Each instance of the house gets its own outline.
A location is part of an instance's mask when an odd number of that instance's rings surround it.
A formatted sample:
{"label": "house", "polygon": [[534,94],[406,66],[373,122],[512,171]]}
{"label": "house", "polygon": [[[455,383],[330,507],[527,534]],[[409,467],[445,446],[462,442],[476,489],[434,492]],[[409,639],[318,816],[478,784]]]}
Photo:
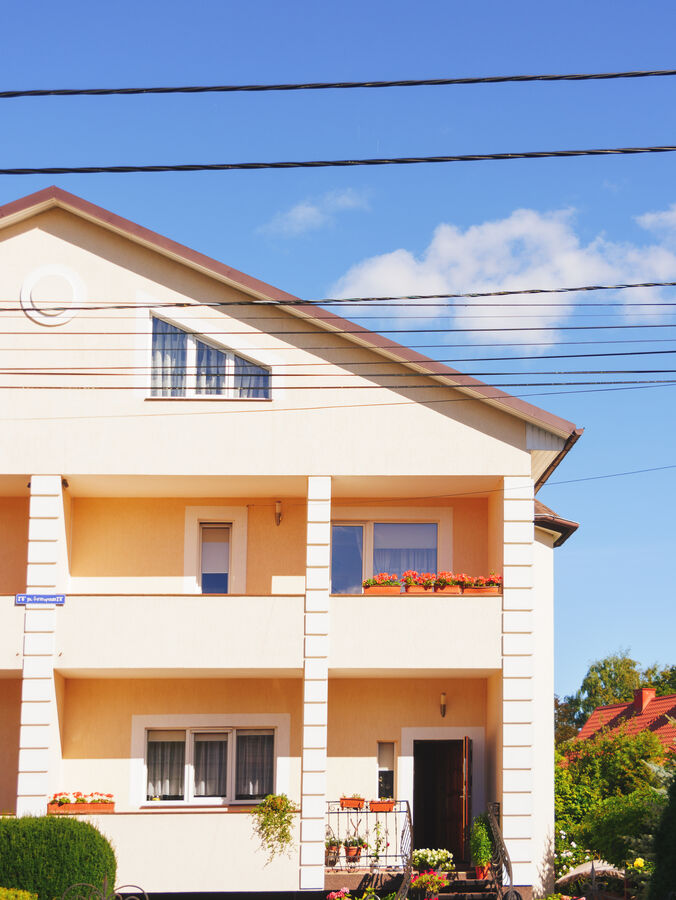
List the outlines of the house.
{"label": "house", "polygon": [[666,749],[672,752],[676,751],[676,694],[656,696],[656,688],[635,688],[633,700],[627,702],[598,707],[593,711],[577,735],[575,740],[586,740],[602,732],[615,731],[620,729],[629,734],[637,734],[643,731],[650,731],[655,734]]}
{"label": "house", "polygon": [[[41,815],[55,790],[113,793],[116,813],[93,818],[116,846],[119,879],[152,892],[322,890],[327,809],[342,795],[393,796],[411,809],[415,845],[446,847],[465,857],[467,824],[496,800],[517,884],[540,888],[551,870],[553,819],[553,549],[576,525],[534,502],[534,495],[581,435],[574,425],[56,188],[49,188],[0,208],[0,271],[4,334],[0,405],[0,810]],[[361,582],[373,573],[409,569],[504,574],[504,590],[495,594],[363,596]],[[246,812],[270,791],[286,793],[301,805],[295,832],[298,850],[265,866]],[[63,604],[21,605],[19,594],[65,598]]]}

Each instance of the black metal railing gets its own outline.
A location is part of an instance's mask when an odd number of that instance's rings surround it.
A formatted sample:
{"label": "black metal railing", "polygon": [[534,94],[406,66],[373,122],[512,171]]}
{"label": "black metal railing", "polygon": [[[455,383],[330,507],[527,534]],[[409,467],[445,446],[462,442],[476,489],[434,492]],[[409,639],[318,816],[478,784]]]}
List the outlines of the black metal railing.
{"label": "black metal railing", "polygon": [[511,859],[503,838],[500,826],[500,804],[496,802],[489,802],[487,808],[487,816],[491,831],[492,839],[492,855],[489,872],[489,876],[498,897],[502,900],[522,900],[521,894],[513,887],[513,879]]}
{"label": "black metal railing", "polygon": [[413,846],[410,808],[407,801],[394,801],[390,810],[370,810],[367,800],[361,809],[342,808],[341,801],[328,801],[326,816],[326,848],[325,863],[328,868],[349,871],[362,868],[375,872],[389,870],[403,873],[402,887],[398,893],[405,897],[410,884]]}

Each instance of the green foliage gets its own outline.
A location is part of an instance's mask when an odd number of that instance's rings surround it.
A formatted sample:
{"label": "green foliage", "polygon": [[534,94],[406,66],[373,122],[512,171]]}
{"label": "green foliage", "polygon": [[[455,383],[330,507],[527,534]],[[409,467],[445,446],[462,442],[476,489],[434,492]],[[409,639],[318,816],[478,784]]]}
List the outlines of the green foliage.
{"label": "green foliage", "polygon": [[600,800],[610,796],[630,793],[650,781],[650,774],[644,762],[662,762],[665,754],[663,746],[655,734],[648,732],[629,734],[622,729],[608,733],[601,733],[593,738],[567,745],[565,755],[571,778],[591,788]]}
{"label": "green foliage", "polygon": [[631,855],[631,841],[635,836],[644,834],[648,829],[649,823],[655,819],[664,806],[664,799],[649,786],[645,785],[626,795],[612,796],[600,802],[588,813],[578,830],[579,838],[588,846],[592,847],[603,858],[621,868]]}
{"label": "green foliage", "polygon": [[650,885],[649,900],[663,900],[674,887],[674,874],[676,870],[676,778],[672,778],[668,795],[668,801],[663,813],[655,838],[655,869]]}
{"label": "green foliage", "polygon": [[37,900],[37,894],[32,893],[25,891],[13,889],[0,888],[0,900]]}
{"label": "green foliage", "polygon": [[71,885],[80,882],[91,883],[101,890],[105,875],[111,888],[115,885],[116,859],[110,844],[94,826],[86,822],[66,817],[45,816],[40,817],[0,818],[0,884],[37,894],[40,900],[50,900],[61,895]]}
{"label": "green foliage", "polygon": [[252,810],[253,828],[260,840],[261,845],[268,855],[268,864],[276,855],[289,854],[293,846],[293,836],[292,832],[293,816],[299,811],[297,806],[290,800],[286,794],[270,794]]}
{"label": "green foliage", "polygon": [[472,824],[470,836],[470,848],[472,860],[475,866],[486,866],[490,861],[492,853],[492,844],[490,831],[488,821],[484,815],[480,815],[475,818]]}

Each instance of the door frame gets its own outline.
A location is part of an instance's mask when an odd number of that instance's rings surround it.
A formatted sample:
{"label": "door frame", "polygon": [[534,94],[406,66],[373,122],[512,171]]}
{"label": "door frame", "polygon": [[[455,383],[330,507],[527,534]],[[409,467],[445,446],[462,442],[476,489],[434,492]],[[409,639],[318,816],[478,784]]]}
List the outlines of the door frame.
{"label": "door frame", "polygon": [[486,772],[485,727],[453,727],[413,728],[402,728],[401,737],[397,788],[398,798],[409,802],[412,817],[414,817],[413,789],[414,785],[414,762],[413,753],[414,741],[461,740],[468,736],[472,741],[472,810],[474,815],[486,811]]}

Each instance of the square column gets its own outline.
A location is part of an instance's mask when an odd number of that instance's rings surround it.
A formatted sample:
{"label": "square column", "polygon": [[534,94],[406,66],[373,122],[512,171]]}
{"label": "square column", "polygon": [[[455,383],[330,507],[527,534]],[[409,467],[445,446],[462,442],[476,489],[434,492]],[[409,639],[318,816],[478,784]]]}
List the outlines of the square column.
{"label": "square column", "polygon": [[503,763],[502,830],[512,863],[515,885],[530,885],[534,884],[533,847],[534,800],[533,765],[535,673],[533,662],[534,635],[533,614],[535,599],[533,587],[534,494],[533,481],[526,476],[504,477],[503,612],[503,722],[502,729]]}
{"label": "square column", "polygon": [[[61,757],[54,675],[56,608],[52,605],[24,609],[23,663],[17,794],[17,814],[45,815],[48,796],[56,789]],[[27,593],[44,594],[64,593],[66,589],[67,569],[63,493],[61,475],[31,477],[28,542]]]}
{"label": "square column", "polygon": [[301,791],[300,890],[324,890],[324,851],[326,795],[327,727],[329,623],[331,512],[331,477],[309,476],[308,481],[307,506],[307,542],[304,635],[303,729],[301,767]]}

